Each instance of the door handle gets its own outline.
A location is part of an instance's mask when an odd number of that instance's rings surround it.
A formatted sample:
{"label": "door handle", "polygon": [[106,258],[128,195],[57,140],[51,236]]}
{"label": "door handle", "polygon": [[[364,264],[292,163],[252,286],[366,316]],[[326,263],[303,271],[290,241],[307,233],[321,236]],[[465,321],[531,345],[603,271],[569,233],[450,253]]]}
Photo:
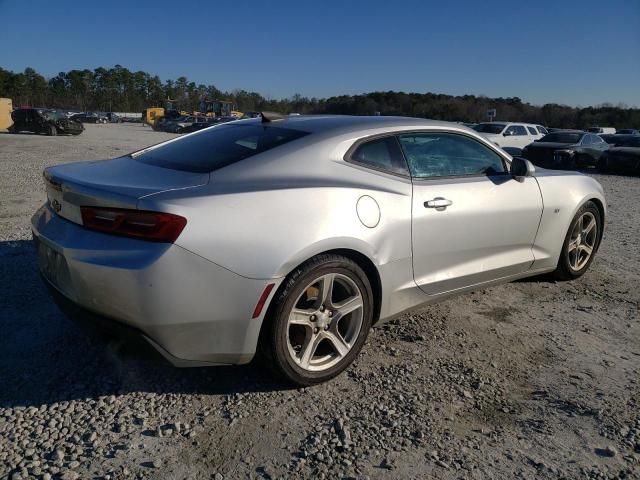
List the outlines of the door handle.
{"label": "door handle", "polygon": [[424,206],[425,208],[429,208],[444,209],[449,206],[453,203],[451,200],[446,199],[442,197],[437,197],[433,199],[425,202],[424,201]]}

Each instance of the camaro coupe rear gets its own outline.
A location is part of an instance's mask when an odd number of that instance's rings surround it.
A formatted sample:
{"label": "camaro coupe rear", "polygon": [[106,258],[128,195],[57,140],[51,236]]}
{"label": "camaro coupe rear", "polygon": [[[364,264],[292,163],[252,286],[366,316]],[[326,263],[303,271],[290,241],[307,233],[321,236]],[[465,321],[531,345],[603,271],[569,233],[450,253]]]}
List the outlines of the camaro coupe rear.
{"label": "camaro coupe rear", "polygon": [[78,314],[137,332],[176,366],[249,363],[258,350],[287,379],[303,386],[335,377],[352,362],[364,344],[371,325],[411,309],[469,290],[549,272],[563,279],[577,278],[587,270],[600,244],[607,207],[600,184],[580,173],[542,170],[521,158],[512,158],[476,132],[458,124],[399,117],[298,116],[284,118],[266,114],[259,118],[222,124],[111,160],[71,163],[47,168],[44,173],[48,200],[33,216],[32,225],[42,275],[58,301]]}

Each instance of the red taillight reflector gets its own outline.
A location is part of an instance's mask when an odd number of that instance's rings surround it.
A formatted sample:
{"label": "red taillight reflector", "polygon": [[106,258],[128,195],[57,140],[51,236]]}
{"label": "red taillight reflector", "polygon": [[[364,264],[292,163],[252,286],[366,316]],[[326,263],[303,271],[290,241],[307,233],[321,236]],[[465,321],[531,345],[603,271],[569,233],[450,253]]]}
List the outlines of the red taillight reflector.
{"label": "red taillight reflector", "polygon": [[264,290],[257,303],[253,313],[252,319],[259,317],[268,298],[275,284],[271,283],[266,286]]}
{"label": "red taillight reflector", "polygon": [[174,243],[188,222],[184,217],[168,213],[113,208],[93,207],[81,207],[83,224],[86,228],[112,234],[153,241]]}

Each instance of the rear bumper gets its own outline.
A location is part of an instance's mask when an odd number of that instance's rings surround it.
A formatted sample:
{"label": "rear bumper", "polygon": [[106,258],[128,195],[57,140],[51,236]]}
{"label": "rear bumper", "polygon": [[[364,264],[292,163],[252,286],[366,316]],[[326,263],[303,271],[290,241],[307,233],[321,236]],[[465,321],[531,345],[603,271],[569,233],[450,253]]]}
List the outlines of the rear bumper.
{"label": "rear bumper", "polygon": [[242,277],[176,245],[150,242],[108,235],[88,230],[58,216],[45,205],[38,210],[31,220],[34,240],[38,248],[40,270],[64,312],[77,320],[101,325],[109,330],[119,330],[120,326],[139,335],[175,366],[190,366],[249,363],[255,353],[262,317],[251,319],[256,302],[269,281]]}

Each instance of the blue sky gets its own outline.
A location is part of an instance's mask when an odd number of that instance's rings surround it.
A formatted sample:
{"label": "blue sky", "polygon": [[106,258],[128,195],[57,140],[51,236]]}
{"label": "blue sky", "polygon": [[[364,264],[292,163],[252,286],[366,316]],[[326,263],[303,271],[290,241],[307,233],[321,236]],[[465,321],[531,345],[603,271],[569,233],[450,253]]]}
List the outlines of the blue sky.
{"label": "blue sky", "polygon": [[568,0],[502,1],[496,0],[406,1],[262,0],[174,1],[36,1],[0,0],[0,67],[20,72],[29,65],[46,76],[76,68],[110,67],[116,64],[158,75],[164,80],[183,75],[198,83],[213,84],[224,90],[241,88],[277,98],[299,94],[319,97],[382,90],[395,90],[495,96],[518,96],[534,105],[552,102],[585,106],[606,102],[640,106],[640,0]]}

